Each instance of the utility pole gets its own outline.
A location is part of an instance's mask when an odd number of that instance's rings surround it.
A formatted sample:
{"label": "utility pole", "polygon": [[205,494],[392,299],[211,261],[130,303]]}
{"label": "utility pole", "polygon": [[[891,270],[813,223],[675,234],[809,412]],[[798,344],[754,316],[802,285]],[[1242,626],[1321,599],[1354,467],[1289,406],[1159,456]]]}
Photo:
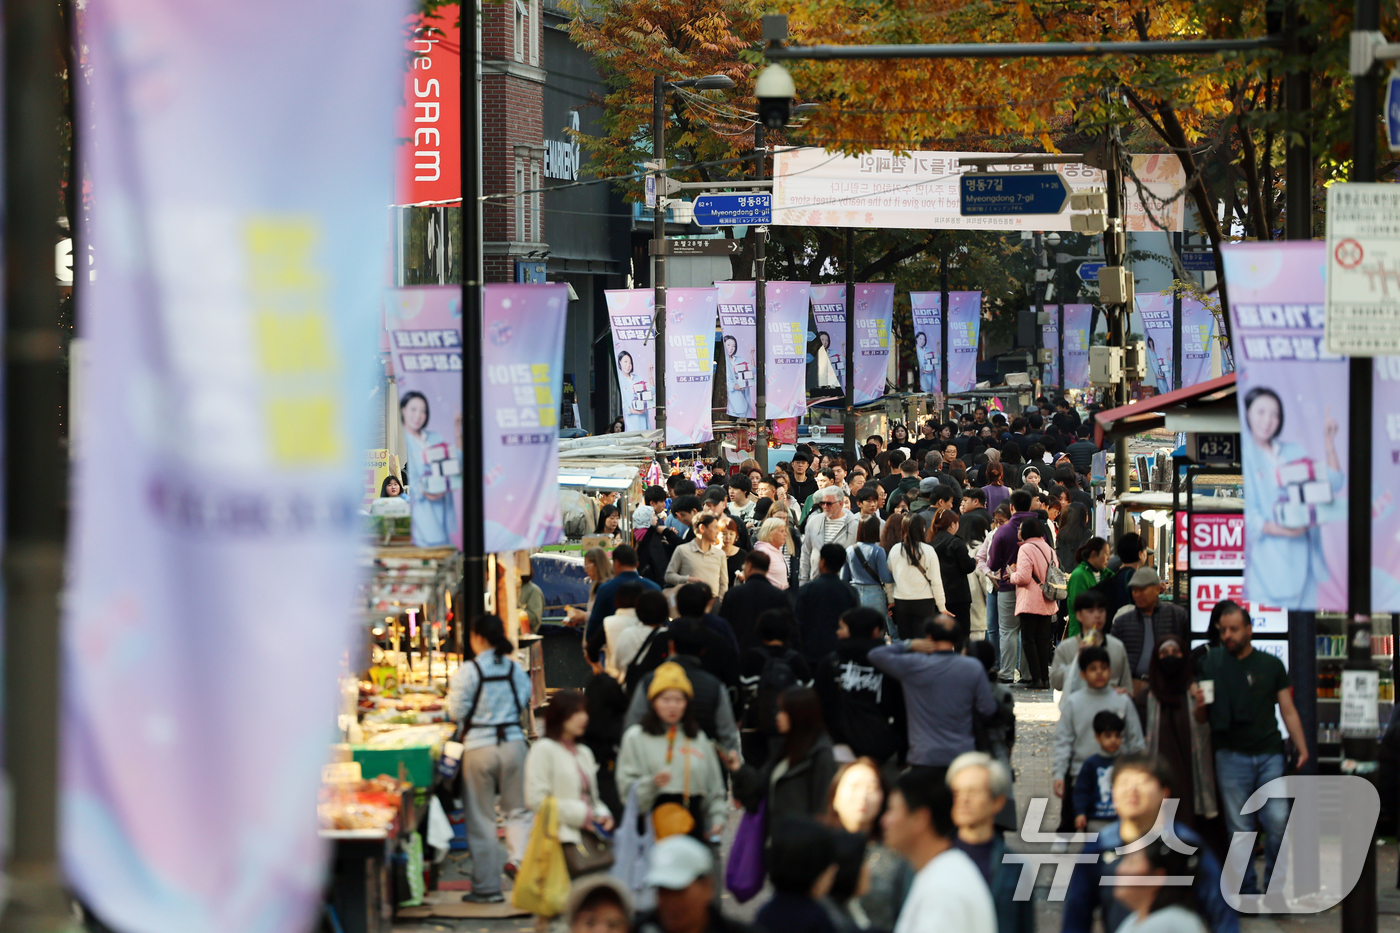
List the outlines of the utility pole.
{"label": "utility pole", "polygon": [[[655,428],[665,431],[665,336],[666,302],[665,253],[661,250],[653,259],[655,362],[655,384],[653,388],[655,404]],[[664,193],[665,145],[664,141],[666,86],[665,77],[658,72],[654,77],[653,124],[652,129],[654,156],[656,167],[656,195],[653,219],[653,241],[665,242],[666,210]],[[666,442],[663,433],[662,446]]]}
{"label": "utility pole", "polygon": [[[766,417],[766,253],[767,226],[759,226],[754,229],[755,319],[755,367],[756,415],[755,458],[763,474],[768,474],[768,429]],[[757,122],[754,132],[755,148],[756,180],[761,181],[765,179],[766,169],[766,150],[765,127],[762,122]]]}
{"label": "utility pole", "polygon": [[[1105,144],[1108,160],[1106,173],[1108,225],[1103,235],[1106,265],[1110,267],[1122,266],[1124,262],[1126,239],[1122,224],[1124,185],[1121,144],[1115,127],[1110,127]],[[1110,327],[1110,339],[1115,341],[1122,357],[1126,360],[1127,336],[1132,295],[1128,295],[1129,303],[1105,307]],[[1114,442],[1114,488],[1120,496],[1128,490],[1129,458],[1127,436],[1119,436]],[[1116,407],[1128,404],[1128,384],[1126,375],[1117,387]],[[1128,510],[1120,509],[1117,516],[1118,534],[1124,534]]]}
{"label": "utility pole", "polygon": [[948,348],[949,315],[948,248],[945,240],[940,249],[940,332],[941,362],[940,377],[942,400],[941,405],[946,409],[949,386],[948,379],[948,368],[950,356]]}
{"label": "utility pole", "polygon": [[463,470],[469,481],[462,484],[463,504],[463,543],[464,571],[460,629],[485,610],[488,585],[484,535],[484,442],[481,419],[482,365],[482,288],[485,280],[482,256],[481,157],[482,127],[479,81],[480,53],[479,9],[475,2],[461,5],[461,38],[466,45],[461,64],[461,115],[463,258],[462,283],[462,321],[464,350],[462,357]]}
{"label": "utility pole", "polygon": [[856,310],[855,287],[855,232],[853,227],[846,227],[845,232],[845,273],[846,295],[845,333],[846,345],[845,384],[845,406],[843,424],[845,439],[843,446],[848,456],[848,466],[853,466],[856,459],[856,436],[854,403],[856,360],[859,355],[855,342],[855,318]]}
{"label": "utility pole", "polygon": [[1044,347],[1044,333],[1042,319],[1044,313],[1044,295],[1041,271],[1044,266],[1043,235],[1039,230],[1032,233],[1033,271],[1033,282],[1032,286],[1034,298],[1035,320],[1033,347],[1035,352],[1036,368],[1040,378],[1033,382],[1039,386],[1037,396],[1045,394],[1045,365],[1040,361],[1041,351]]}
{"label": "utility pole", "polygon": [[[1182,371],[1184,355],[1183,341],[1182,298],[1180,290],[1177,286],[1173,291],[1173,318],[1172,389],[1179,389],[1183,387],[1183,375]],[[1183,235],[1179,233],[1172,233],[1172,247],[1175,255],[1180,256],[1183,243]],[[1228,308],[1224,310],[1228,313]]]}
{"label": "utility pole", "polygon": [[[5,531],[3,563],[5,615],[4,638],[4,738],[9,850],[6,856],[9,894],[0,931],[58,931],[73,928],[58,858],[59,717],[61,621],[59,607],[65,553],[68,464],[57,415],[64,401],[63,337],[58,326],[58,295],[53,283],[54,195],[60,186],[58,140],[52,129],[62,106],[51,51],[70,38],[60,34],[57,5],[36,0],[6,0],[4,7],[4,170],[5,332]],[[86,284],[87,262],[75,249],[74,285]]]}

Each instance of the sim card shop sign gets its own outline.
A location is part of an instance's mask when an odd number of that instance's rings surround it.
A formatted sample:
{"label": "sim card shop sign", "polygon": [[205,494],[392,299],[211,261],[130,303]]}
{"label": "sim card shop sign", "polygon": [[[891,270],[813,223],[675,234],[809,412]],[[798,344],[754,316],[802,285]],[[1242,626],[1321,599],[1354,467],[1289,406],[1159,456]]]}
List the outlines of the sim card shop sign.
{"label": "sim card shop sign", "polygon": [[1252,605],[1243,598],[1244,576],[1199,576],[1192,574],[1190,581],[1190,601],[1191,629],[1193,633],[1204,634],[1209,631],[1212,611],[1221,600],[1229,599],[1243,606],[1251,615],[1253,633],[1258,634],[1288,634],[1288,613],[1284,609]]}
{"label": "sim card shop sign", "polygon": [[1176,567],[1188,567],[1193,575],[1203,571],[1244,570],[1244,546],[1245,524],[1243,513],[1201,514],[1191,515],[1179,510],[1176,514]]}
{"label": "sim card shop sign", "polygon": [[460,97],[461,51],[458,26],[459,6],[443,6],[432,16],[412,17],[401,102],[396,114],[395,203],[401,205],[454,201],[461,199]]}

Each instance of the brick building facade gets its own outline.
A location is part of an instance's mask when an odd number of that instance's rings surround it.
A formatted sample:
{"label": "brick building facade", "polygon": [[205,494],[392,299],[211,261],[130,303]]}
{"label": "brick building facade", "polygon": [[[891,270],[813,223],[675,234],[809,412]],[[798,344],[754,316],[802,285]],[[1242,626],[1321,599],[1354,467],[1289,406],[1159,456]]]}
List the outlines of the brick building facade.
{"label": "brick building facade", "polygon": [[[483,192],[487,194],[540,190],[544,177],[543,97],[546,72],[543,66],[543,28],[540,0],[509,0],[482,6]],[[493,199],[485,202],[483,250],[486,282],[514,282],[516,262],[543,258],[549,249],[544,234],[542,199],[538,193],[512,199]]]}

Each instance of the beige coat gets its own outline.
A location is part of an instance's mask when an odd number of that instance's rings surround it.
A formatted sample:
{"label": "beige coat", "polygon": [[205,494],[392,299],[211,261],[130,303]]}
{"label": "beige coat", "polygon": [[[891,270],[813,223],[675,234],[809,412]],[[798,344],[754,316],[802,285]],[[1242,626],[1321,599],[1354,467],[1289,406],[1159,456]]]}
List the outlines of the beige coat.
{"label": "beige coat", "polygon": [[560,839],[567,844],[581,842],[580,830],[591,820],[599,821],[612,815],[598,793],[596,762],[592,753],[586,746],[577,743],[572,751],[561,743],[549,738],[540,738],[530,749],[525,762],[525,805],[532,811],[538,811],[547,797],[554,796],[558,804]]}

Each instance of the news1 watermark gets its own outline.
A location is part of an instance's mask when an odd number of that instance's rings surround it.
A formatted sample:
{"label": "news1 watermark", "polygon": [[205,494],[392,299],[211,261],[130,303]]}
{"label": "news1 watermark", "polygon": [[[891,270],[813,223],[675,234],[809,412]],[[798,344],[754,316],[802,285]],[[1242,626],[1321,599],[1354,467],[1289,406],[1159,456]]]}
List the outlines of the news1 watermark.
{"label": "news1 watermark", "polygon": [[[1222,898],[1233,909],[1244,914],[1319,913],[1341,903],[1360,878],[1380,812],[1380,798],[1374,785],[1362,777],[1290,775],[1269,781],[1250,794],[1239,810],[1255,829],[1233,833],[1223,865],[1216,866],[1214,859],[1202,859],[1194,875],[1118,875],[1116,862],[1159,841],[1184,856],[1195,856],[1202,847],[1184,841],[1177,832],[1176,815],[1180,800],[1165,798],[1150,831],[1129,843],[1098,849],[1100,832],[1057,833],[1041,831],[1048,802],[1047,798],[1031,798],[1019,837],[1025,846],[1052,850],[1007,852],[1003,863],[1022,865],[1013,899],[1021,902],[1031,897],[1042,866],[1054,867],[1047,900],[1064,901],[1076,866],[1104,863],[1097,883],[1103,887],[1218,884]],[[1289,808],[1268,888],[1262,893],[1242,893],[1246,871],[1255,855],[1264,808],[1273,800]],[[1093,845],[1090,851],[1064,852],[1069,845]]]}

